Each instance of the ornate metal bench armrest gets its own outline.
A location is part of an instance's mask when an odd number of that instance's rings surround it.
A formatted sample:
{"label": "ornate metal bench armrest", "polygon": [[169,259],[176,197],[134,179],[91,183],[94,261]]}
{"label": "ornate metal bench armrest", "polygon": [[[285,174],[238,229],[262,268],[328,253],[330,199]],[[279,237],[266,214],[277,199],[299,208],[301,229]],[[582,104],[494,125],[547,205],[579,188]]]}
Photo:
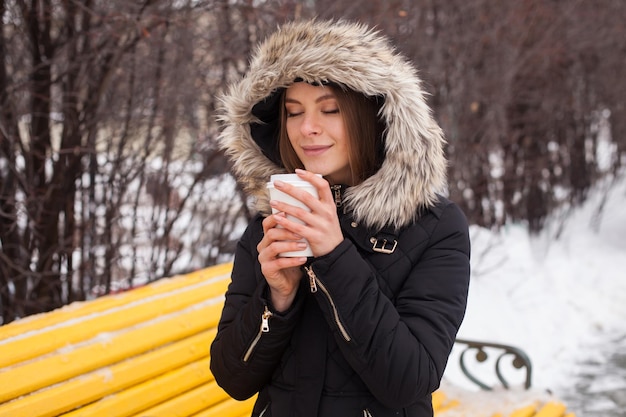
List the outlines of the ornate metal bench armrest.
{"label": "ornate metal bench armrest", "polygon": [[466,354],[471,351],[475,351],[475,360],[482,363],[488,359],[489,355],[486,349],[500,351],[495,362],[495,372],[498,379],[504,388],[508,389],[510,385],[505,378],[501,370],[501,366],[503,358],[512,355],[512,366],[517,369],[525,368],[526,372],[526,376],[524,386],[528,390],[531,386],[532,365],[528,355],[522,350],[517,347],[501,344],[463,339],[456,339],[455,343],[465,345],[461,352],[459,359],[459,363],[462,371],[467,378],[484,390],[492,390],[492,387],[486,384],[471,373],[467,366],[466,359]]}

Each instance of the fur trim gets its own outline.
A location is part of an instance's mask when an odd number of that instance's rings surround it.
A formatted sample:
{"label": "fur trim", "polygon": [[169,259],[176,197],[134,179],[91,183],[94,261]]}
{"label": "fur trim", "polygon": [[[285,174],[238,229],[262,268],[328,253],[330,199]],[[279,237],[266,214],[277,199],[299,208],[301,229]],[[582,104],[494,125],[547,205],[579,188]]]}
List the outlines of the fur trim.
{"label": "fur trim", "polygon": [[379,95],[385,98],[380,113],[386,124],[385,159],[378,172],[360,184],[349,188],[344,201],[358,223],[377,229],[387,226],[398,228],[414,222],[422,209],[432,206],[437,201],[437,194],[444,190],[446,179],[445,140],[441,129],[432,116],[415,69],[406,59],[396,52],[383,35],[361,24],[342,21],[323,21],[311,20],[285,24],[258,46],[253,55],[248,73],[242,80],[231,86],[221,100],[220,117],[223,127],[219,138],[220,144],[232,161],[234,174],[248,193],[255,197],[259,211],[267,212],[269,206],[266,185],[270,175],[285,171],[266,156],[251,135],[250,124],[260,122],[252,113],[253,106],[268,97],[279,88],[287,87],[298,78],[311,83],[334,82],[369,96]]}

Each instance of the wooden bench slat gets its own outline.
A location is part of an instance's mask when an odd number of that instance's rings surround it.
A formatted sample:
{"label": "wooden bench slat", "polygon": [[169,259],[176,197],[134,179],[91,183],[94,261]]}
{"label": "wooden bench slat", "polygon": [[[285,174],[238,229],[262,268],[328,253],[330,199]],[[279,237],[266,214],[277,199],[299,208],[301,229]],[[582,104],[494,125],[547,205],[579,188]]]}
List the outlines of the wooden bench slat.
{"label": "wooden bench slat", "polygon": [[175,290],[194,283],[200,282],[208,278],[224,276],[229,278],[232,270],[232,263],[225,263],[189,273],[159,280],[142,287],[138,287],[122,293],[100,297],[89,301],[77,302],[50,312],[29,316],[0,327],[0,341],[4,339],[51,326],[79,317],[103,311],[120,306],[158,294]]}
{"label": "wooden bench slat", "polygon": [[537,409],[537,405],[533,404],[519,409],[510,414],[510,417],[533,417]]}
{"label": "wooden bench slat", "polygon": [[0,417],[6,416],[17,417],[53,417],[87,404],[200,359],[209,356],[210,345],[216,334],[216,330],[212,329],[182,340],[108,367],[75,378],[4,404],[0,404]]}
{"label": "wooden bench slat", "polygon": [[210,358],[205,358],[163,375],[102,399],[79,409],[62,415],[64,417],[128,417],[134,415],[172,398],[182,394],[200,385],[214,380],[209,368]]}
{"label": "wooden bench slat", "polygon": [[563,417],[566,412],[566,408],[564,404],[557,402],[549,402],[543,406],[535,415],[535,417]]}
{"label": "wooden bench slat", "polygon": [[187,417],[199,412],[206,410],[215,405],[229,398],[228,394],[219,387],[215,381],[213,381],[182,394],[154,407],[141,412],[132,417]]}
{"label": "wooden bench slat", "polygon": [[440,413],[447,411],[451,409],[456,408],[460,405],[459,401],[452,399],[440,407],[438,411]]}
{"label": "wooden bench slat", "polygon": [[254,404],[256,400],[256,396],[254,396],[249,399],[244,401],[238,401],[230,398],[204,411],[193,415],[192,417],[249,417],[253,408]]}
{"label": "wooden bench slat", "polygon": [[432,398],[433,410],[436,415],[444,412],[459,405],[459,401],[452,399],[448,399],[446,395],[442,390],[438,390],[432,394]]}
{"label": "wooden bench slat", "polygon": [[446,399],[446,396],[443,391],[435,391],[432,395],[432,400],[433,410],[436,412],[440,410],[444,403]]}
{"label": "wooden bench slat", "polygon": [[187,337],[216,326],[221,313],[223,297],[217,297],[173,314],[157,318],[135,328],[97,337],[84,345],[73,347],[70,352],[59,351],[52,355],[43,357],[35,361],[24,363],[14,367],[3,368],[0,372],[0,403],[100,368],[148,351],[158,346]]}
{"label": "wooden bench slat", "polygon": [[101,312],[95,315],[88,316],[78,322],[72,320],[61,327],[51,326],[16,340],[8,339],[0,342],[0,368],[40,356],[67,345],[77,343],[92,338],[101,333],[119,330],[148,320],[155,317],[155,311],[162,315],[178,311],[186,307],[200,302],[205,299],[222,296],[230,280],[215,278],[179,288],[174,291],[163,293]]}

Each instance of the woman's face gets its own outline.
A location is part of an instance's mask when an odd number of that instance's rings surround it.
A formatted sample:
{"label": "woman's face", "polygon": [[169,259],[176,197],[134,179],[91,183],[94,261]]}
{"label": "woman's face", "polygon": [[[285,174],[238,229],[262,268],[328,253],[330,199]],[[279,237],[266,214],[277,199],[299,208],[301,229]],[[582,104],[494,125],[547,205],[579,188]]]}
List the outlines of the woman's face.
{"label": "woman's face", "polygon": [[332,184],[346,184],[351,185],[351,172],[349,162],[349,143],[343,117],[340,113],[336,97],[330,87],[315,86],[302,82],[297,82],[288,87],[285,94],[286,128],[290,143],[304,166],[306,170],[322,175]]}

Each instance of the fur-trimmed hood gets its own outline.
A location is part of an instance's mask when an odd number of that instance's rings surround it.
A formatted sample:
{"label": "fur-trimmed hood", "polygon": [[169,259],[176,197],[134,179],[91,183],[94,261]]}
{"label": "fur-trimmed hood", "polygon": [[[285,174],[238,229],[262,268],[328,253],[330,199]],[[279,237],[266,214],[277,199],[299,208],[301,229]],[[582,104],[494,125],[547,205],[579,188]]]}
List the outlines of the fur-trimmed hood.
{"label": "fur-trimmed hood", "polygon": [[297,79],[312,83],[336,83],[369,96],[380,96],[384,100],[379,114],[386,126],[384,142],[384,160],[380,169],[362,183],[351,187],[345,193],[344,206],[353,213],[356,221],[368,227],[379,229],[386,226],[400,228],[415,221],[420,211],[433,205],[444,188],[446,180],[446,162],[444,154],[444,136],[426,103],[420,80],[414,67],[392,47],[384,36],[362,24],[340,21],[325,21],[311,20],[285,24],[258,46],[253,55],[247,75],[222,95],[219,120],[224,124],[218,141],[233,163],[233,172],[246,191],[256,199],[258,209],[263,212],[269,212],[266,184],[271,174],[286,172],[267,152],[267,141],[277,137],[271,123],[276,122],[278,101],[273,94],[278,90],[287,87]]}

